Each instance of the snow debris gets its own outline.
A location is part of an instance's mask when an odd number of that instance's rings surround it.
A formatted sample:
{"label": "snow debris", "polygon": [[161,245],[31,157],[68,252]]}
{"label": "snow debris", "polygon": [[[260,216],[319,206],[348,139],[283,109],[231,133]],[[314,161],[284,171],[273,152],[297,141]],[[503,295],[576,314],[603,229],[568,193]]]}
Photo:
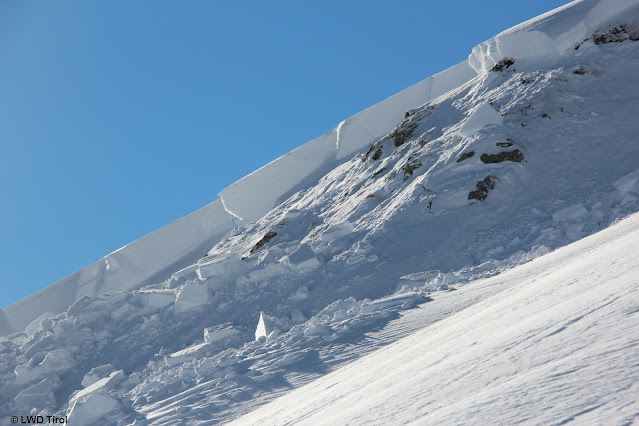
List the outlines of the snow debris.
{"label": "snow debris", "polygon": [[201,307],[207,304],[209,299],[209,293],[207,285],[196,281],[187,281],[178,294],[174,308],[176,315],[179,315]]}
{"label": "snow debris", "polygon": [[86,373],[81,383],[85,388],[92,385],[102,379],[109,376],[114,372],[115,368],[110,364],[107,364],[92,368],[88,373]]}
{"label": "snow debris", "polygon": [[240,332],[229,324],[224,324],[219,326],[209,327],[204,329],[204,340],[206,343],[210,343],[218,341],[237,334]]}
{"label": "snow debris", "polygon": [[[587,0],[575,2],[509,30],[475,48],[467,61],[425,80],[343,122],[336,129],[269,164],[223,190],[218,201],[123,248],[34,295],[0,312],[0,419],[19,412],[67,414],[74,423],[226,423],[283,394],[314,381],[408,335],[422,332],[418,368],[402,360],[407,377],[421,379],[412,389],[430,389],[449,411],[426,410],[436,424],[451,415],[510,401],[502,387],[513,383],[513,392],[570,388],[593,401],[544,392],[535,400],[517,393],[517,408],[552,401],[540,422],[559,423],[577,416],[585,422],[602,423],[605,415],[631,407],[627,394],[587,380],[606,372],[606,367],[592,375],[573,362],[555,370],[573,356],[548,344],[542,352],[564,356],[538,365],[551,366],[537,387],[530,388],[531,374],[519,374],[522,363],[512,364],[511,351],[530,359],[542,353],[529,350],[537,341],[552,342],[588,322],[582,333],[594,333],[619,350],[597,352],[620,357],[620,375],[636,381],[631,366],[634,298],[605,292],[627,290],[607,283],[607,269],[621,266],[614,260],[594,271],[588,291],[572,294],[569,285],[587,264],[566,262],[551,286],[534,281],[548,272],[533,265],[553,266],[563,247],[583,238],[568,255],[572,261],[588,256],[587,237],[639,211],[638,122],[627,118],[634,111],[639,83],[639,45],[633,36],[639,7],[636,0]],[[458,398],[482,380],[491,393],[484,400]],[[406,379],[386,383],[379,395],[404,395]],[[468,417],[461,420],[514,422],[510,405],[490,419]],[[595,316],[614,308],[614,315],[590,323],[583,306],[598,306]],[[476,358],[451,370],[449,366],[474,353],[498,365],[478,366]],[[616,329],[622,318],[628,334],[616,336],[599,328],[602,323]],[[393,371],[397,365],[384,361],[368,371]],[[454,371],[460,372],[452,386],[440,386]],[[620,237],[630,233],[624,226],[609,231]],[[623,253],[636,256],[632,245],[625,240]],[[375,417],[376,422],[397,423],[398,418]],[[518,316],[535,305],[534,317]],[[590,402],[604,405],[590,410]]]}
{"label": "snow debris", "polygon": [[320,240],[325,243],[328,243],[334,240],[341,238],[350,234],[353,232],[353,226],[350,222],[346,221],[331,227],[320,235]]}
{"label": "snow debris", "polygon": [[282,262],[293,269],[301,270],[318,267],[320,264],[319,260],[316,258],[315,253],[309,244],[303,243],[290,254],[284,257]]}
{"label": "snow debris", "polygon": [[[55,388],[59,387],[60,381],[50,378],[46,378],[39,382],[28,387],[20,392],[14,399],[17,410],[18,409],[28,413],[34,410],[37,412],[44,409],[49,410],[55,408],[56,404],[54,393]],[[56,381],[55,385],[51,382]]]}

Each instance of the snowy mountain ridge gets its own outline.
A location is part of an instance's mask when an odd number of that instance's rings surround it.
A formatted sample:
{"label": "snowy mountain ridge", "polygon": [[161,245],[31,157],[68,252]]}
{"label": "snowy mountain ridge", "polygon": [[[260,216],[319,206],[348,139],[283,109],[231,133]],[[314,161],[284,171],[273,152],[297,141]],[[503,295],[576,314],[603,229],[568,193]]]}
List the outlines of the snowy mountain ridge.
{"label": "snowy mountain ridge", "polygon": [[223,190],[218,201],[115,252],[95,264],[3,310],[0,317],[0,397],[1,423],[12,413],[69,415],[70,423],[227,422],[386,345],[495,295],[490,289],[477,292],[468,283],[496,275],[594,233],[639,210],[639,125],[633,117],[639,95],[639,1],[584,0],[572,3],[504,32],[474,49],[468,60],[409,88],[341,123],[337,129],[287,154]]}

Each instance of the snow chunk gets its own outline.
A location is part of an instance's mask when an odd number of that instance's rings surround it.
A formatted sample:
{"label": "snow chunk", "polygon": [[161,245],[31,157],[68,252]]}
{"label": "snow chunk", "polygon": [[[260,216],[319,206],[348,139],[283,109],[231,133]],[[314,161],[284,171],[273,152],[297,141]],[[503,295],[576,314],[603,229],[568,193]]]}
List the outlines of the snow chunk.
{"label": "snow chunk", "polygon": [[198,262],[197,274],[200,280],[206,280],[214,277],[221,282],[225,282],[240,274],[243,267],[240,259],[232,256],[227,256],[225,257],[209,258],[209,257],[202,259]]}
{"label": "snow chunk", "polygon": [[261,269],[255,270],[246,275],[242,275],[236,279],[236,285],[243,285],[250,282],[254,282],[267,280],[284,274],[290,271],[286,266],[280,263],[270,263]]}
{"label": "snow chunk", "polygon": [[503,122],[503,118],[488,104],[485,103],[478,106],[460,128],[459,133],[464,137],[469,137],[486,126],[491,125],[496,125],[501,126]]}
{"label": "snow chunk", "polygon": [[176,294],[174,290],[164,290],[155,289],[151,290],[142,290],[138,293],[141,298],[142,296],[142,302],[145,307],[154,308],[163,308],[175,302],[176,298]]}
{"label": "snow chunk", "polygon": [[210,327],[204,329],[204,341],[208,343],[218,341],[239,333],[239,331],[233,327],[227,324],[223,325]]}
{"label": "snow chunk", "polygon": [[110,395],[103,393],[93,393],[75,400],[68,415],[68,419],[71,424],[97,424],[98,420],[119,409],[121,405],[119,401]]}
{"label": "snow chunk", "polygon": [[307,298],[309,294],[309,289],[308,291],[307,287],[303,286],[298,289],[289,296],[288,299],[293,301],[298,300],[303,300]]}
{"label": "snow chunk", "polygon": [[361,307],[361,313],[367,313],[379,311],[392,307],[403,305],[406,307],[411,306],[416,303],[421,295],[421,293],[415,292],[409,292],[378,299],[373,301],[365,300]]}
{"label": "snow chunk", "polygon": [[47,353],[42,361],[38,364],[34,366],[29,365],[29,363],[16,367],[15,371],[16,377],[16,384],[24,384],[33,382],[45,376],[51,375],[62,374],[72,369],[75,365],[75,361],[71,353],[64,349],[57,349]]}
{"label": "snow chunk", "polygon": [[86,373],[81,383],[85,388],[92,385],[102,379],[110,375],[115,369],[111,364],[106,364],[91,369],[88,373]]}
{"label": "snow chunk", "polygon": [[174,308],[176,315],[182,314],[198,308],[208,303],[209,293],[207,285],[205,284],[193,281],[187,281],[178,295],[175,304]]}
{"label": "snow chunk", "polygon": [[51,318],[55,316],[55,315],[49,312],[45,312],[40,316],[32,322],[25,328],[25,332],[29,338],[34,336],[38,330],[43,330],[44,323],[46,323],[46,320]]}
{"label": "snow chunk", "polygon": [[260,313],[260,317],[255,333],[255,340],[258,340],[262,337],[268,338],[273,337],[279,333],[275,325],[276,319],[261,312]]}
{"label": "snow chunk", "polygon": [[553,222],[563,221],[576,220],[588,214],[588,210],[584,206],[583,204],[579,203],[563,209],[553,214]]}
{"label": "snow chunk", "polygon": [[302,244],[290,254],[283,259],[283,263],[292,268],[300,270],[313,268],[320,265],[320,263],[315,256],[315,253],[312,249],[307,243]]}
{"label": "snow chunk", "polygon": [[613,182],[613,186],[620,192],[624,194],[637,191],[639,188],[639,170],[636,170]]}
{"label": "snow chunk", "polygon": [[320,235],[320,241],[327,243],[331,241],[336,239],[341,238],[352,233],[353,231],[353,226],[350,222],[346,221],[342,223],[332,227]]}
{"label": "snow chunk", "polygon": [[46,409],[55,407],[56,403],[53,391],[54,389],[51,379],[47,378],[35,384],[30,386],[19,393],[14,399],[17,409],[27,412],[31,411],[33,408],[40,409]]}

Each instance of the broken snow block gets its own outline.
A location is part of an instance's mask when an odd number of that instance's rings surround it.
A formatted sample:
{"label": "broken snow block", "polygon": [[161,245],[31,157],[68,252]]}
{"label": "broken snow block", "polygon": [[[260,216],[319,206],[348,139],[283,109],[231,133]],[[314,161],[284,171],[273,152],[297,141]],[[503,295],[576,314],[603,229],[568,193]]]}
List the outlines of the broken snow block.
{"label": "broken snow block", "polygon": [[112,392],[125,378],[123,371],[119,370],[111,373],[108,377],[103,378],[80,391],[74,394],[69,401],[69,406],[68,413],[70,424],[98,424],[97,420],[110,418],[112,420],[117,415],[122,413],[122,406],[120,400]]}
{"label": "broken snow block", "polygon": [[20,392],[14,399],[15,404],[18,409],[28,412],[35,408],[40,410],[45,409],[51,409],[56,407],[56,403],[53,391],[57,384],[59,386],[59,380],[55,379],[58,383],[53,383],[51,378],[47,378],[39,382],[28,387]]}
{"label": "broken snow block", "polygon": [[175,314],[178,315],[198,308],[208,303],[209,293],[207,284],[194,281],[187,281],[179,293],[175,302],[174,309]]}
{"label": "broken snow block", "polygon": [[276,336],[280,332],[275,325],[276,319],[272,317],[265,314],[261,310],[259,320],[256,328],[255,335],[255,340],[258,340],[263,337],[268,338]]}
{"label": "broken snow block", "polygon": [[332,226],[320,235],[320,240],[325,243],[328,243],[332,241],[346,236],[352,233],[354,229],[353,225],[349,221],[345,221],[345,222]]}
{"label": "broken snow block", "polygon": [[511,151],[501,152],[497,154],[483,154],[480,156],[480,160],[485,163],[499,163],[504,161],[521,162],[525,160],[523,153],[518,149]]}
{"label": "broken snow block", "polygon": [[468,196],[468,200],[475,199],[479,201],[484,201],[487,197],[488,192],[494,188],[497,180],[500,180],[496,176],[492,175],[488,175],[484,180],[477,182],[476,186],[477,190],[470,192]]}
{"label": "broken snow block", "polygon": [[106,364],[96,367],[92,368],[89,372],[85,374],[83,379],[81,383],[82,386],[87,387],[110,375],[116,369],[110,364]]}
{"label": "broken snow block", "polygon": [[300,270],[305,269],[313,268],[320,265],[320,263],[317,259],[313,250],[307,243],[302,244],[295,250],[284,259],[284,263],[291,268]]}
{"label": "broken snow block", "polygon": [[209,327],[204,329],[204,341],[208,343],[218,341],[239,333],[237,329],[228,324],[218,325],[219,326]]}

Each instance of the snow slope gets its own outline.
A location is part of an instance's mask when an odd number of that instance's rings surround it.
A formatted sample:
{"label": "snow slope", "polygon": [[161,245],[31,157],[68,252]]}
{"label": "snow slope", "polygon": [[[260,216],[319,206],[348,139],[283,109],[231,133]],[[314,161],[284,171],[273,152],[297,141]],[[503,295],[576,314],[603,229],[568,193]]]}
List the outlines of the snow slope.
{"label": "snow slope", "polygon": [[[430,326],[452,331],[451,321],[473,326],[466,317],[475,305],[487,307],[485,325],[518,320],[508,307],[495,311],[481,301],[518,306],[522,294],[544,295],[517,278],[500,280],[507,270],[600,231],[621,218],[639,211],[639,124],[634,114],[639,97],[639,1],[583,0],[510,29],[474,49],[468,60],[346,120],[336,129],[273,162],[222,191],[220,201],[155,232],[0,313],[0,404],[0,425],[13,413],[69,415],[70,423],[191,422],[217,423],[230,421],[412,333]],[[528,326],[524,317],[520,327],[475,348],[489,351]],[[462,369],[470,363],[464,335],[450,347],[460,348]],[[633,341],[615,333],[610,343],[623,346]],[[495,275],[493,285],[468,284]],[[550,318],[561,322],[564,311],[549,311]],[[593,339],[608,339],[593,325]],[[627,365],[623,374],[634,378],[634,365]],[[546,350],[556,337],[535,348]],[[626,287],[610,287],[622,295]],[[568,402],[553,412],[573,407]]]}
{"label": "snow slope", "polygon": [[429,323],[430,303],[421,307],[425,326],[421,330],[290,393],[238,419],[237,424],[396,424],[416,422],[423,424],[562,424],[575,421],[581,424],[633,424],[639,420],[639,269],[639,213],[605,230],[495,277],[473,282],[453,293],[453,297],[464,297],[468,291],[477,295],[481,289],[491,289],[491,294],[437,322]]}

